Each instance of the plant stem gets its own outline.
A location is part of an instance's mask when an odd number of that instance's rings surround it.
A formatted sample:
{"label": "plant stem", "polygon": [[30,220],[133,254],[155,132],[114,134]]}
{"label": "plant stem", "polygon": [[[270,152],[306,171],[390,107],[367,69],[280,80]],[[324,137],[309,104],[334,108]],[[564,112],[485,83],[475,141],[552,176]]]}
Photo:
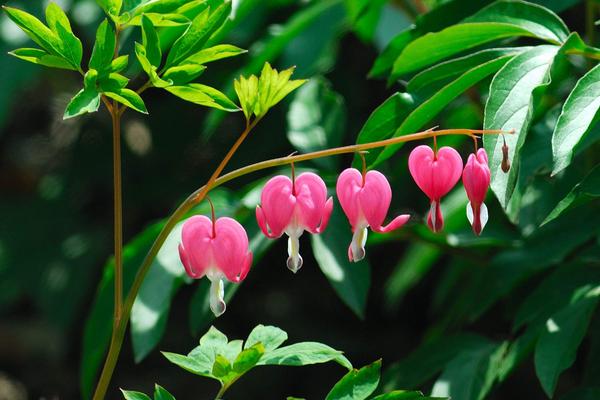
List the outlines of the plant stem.
{"label": "plant stem", "polygon": [[116,364],[134,302],[145,277],[156,255],[172,230],[176,225],[193,207],[204,199],[208,191],[238,177],[261,170],[278,166],[319,158],[350,153],[406,142],[430,138],[434,136],[457,135],[464,135],[473,136],[477,134],[509,134],[513,131],[491,130],[449,129],[436,131],[430,130],[375,142],[353,145],[330,149],[299,155],[277,158],[256,163],[230,172],[220,177],[218,176],[223,170],[235,151],[258,121],[256,119],[253,123],[249,124],[219,165],[206,184],[189,195],[170,216],[144,259],[137,273],[123,305],[121,319],[113,332],[109,350],[93,400],[99,400],[103,399]]}
{"label": "plant stem", "polygon": [[117,109],[118,105],[114,101],[112,115],[113,141],[113,167],[114,213],[114,253],[115,275],[115,286],[114,323],[115,327],[118,326],[122,312],[123,280],[122,249],[123,245],[122,234],[122,187],[121,164],[121,131],[120,127],[121,115]]}
{"label": "plant stem", "polygon": [[593,47],[595,44],[595,9],[596,5],[595,0],[586,0],[586,34],[588,43]]}

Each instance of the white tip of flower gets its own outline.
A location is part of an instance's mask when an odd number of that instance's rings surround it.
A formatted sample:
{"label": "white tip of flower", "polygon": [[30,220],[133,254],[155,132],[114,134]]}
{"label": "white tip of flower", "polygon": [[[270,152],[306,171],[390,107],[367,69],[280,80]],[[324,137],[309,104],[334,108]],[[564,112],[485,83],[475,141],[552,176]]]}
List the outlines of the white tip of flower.
{"label": "white tip of flower", "polygon": [[356,228],[352,238],[351,247],[352,261],[355,262],[361,261],[366,255],[365,246],[367,240],[368,232],[367,227],[363,228]]}
{"label": "white tip of flower", "polygon": [[[489,216],[487,207],[483,202],[480,207],[480,213],[479,217],[480,219],[481,229],[479,233],[478,234],[483,230],[488,221]],[[472,206],[470,202],[467,203],[466,210],[467,218],[470,224],[473,225],[475,220],[474,216],[474,212]]]}
{"label": "white tip of flower", "polygon": [[209,298],[210,307],[215,316],[218,317],[224,313],[226,309],[226,304],[224,300],[224,284],[222,279],[216,279],[211,281],[211,285],[210,289]]}
{"label": "white tip of flower", "polygon": [[473,225],[474,221],[474,213],[470,202],[468,202],[466,208],[466,212],[467,218],[470,224]]}
{"label": "white tip of flower", "polygon": [[488,215],[488,211],[487,206],[483,203],[481,204],[480,213],[481,229],[483,230],[488,221],[489,216]]}
{"label": "white tip of flower", "polygon": [[286,263],[288,268],[294,273],[298,272],[298,270],[302,267],[303,263],[303,259],[299,253],[299,237],[290,236],[288,239],[288,254],[289,256]]}

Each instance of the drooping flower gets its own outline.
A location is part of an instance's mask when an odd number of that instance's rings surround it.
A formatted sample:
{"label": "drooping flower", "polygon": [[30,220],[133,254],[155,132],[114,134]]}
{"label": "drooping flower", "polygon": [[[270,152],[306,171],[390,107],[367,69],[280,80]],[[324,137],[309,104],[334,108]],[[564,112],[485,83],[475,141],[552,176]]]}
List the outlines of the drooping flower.
{"label": "drooping flower", "polygon": [[261,196],[261,204],[256,209],[256,215],[259,226],[265,235],[270,238],[279,238],[284,233],[288,235],[288,253],[287,266],[294,274],[301,268],[303,261],[299,253],[299,238],[305,230],[315,234],[321,233],[327,226],[333,207],[333,198],[327,199],[327,191],[325,183],[318,175],[309,172],[301,174],[293,181],[286,176],[281,175],[271,178],[264,187]]}
{"label": "drooping flower", "polygon": [[218,218],[214,223],[208,217],[200,215],[191,217],[184,223],[182,231],[182,239],[179,245],[179,255],[187,274],[194,279],[199,279],[205,276],[211,281],[210,296],[210,308],[217,317],[225,312],[226,306],[224,299],[224,278],[234,283],[239,283],[246,277],[252,262],[252,254],[248,248],[248,237],[242,225],[232,218],[224,217]]}
{"label": "drooping flower", "polygon": [[382,173],[372,170],[363,175],[357,169],[349,168],[343,171],[338,178],[336,186],[336,193],[342,207],[351,225],[353,234],[352,241],[348,249],[349,260],[356,262],[363,259],[365,255],[365,245],[369,226],[374,232],[385,233],[399,228],[408,221],[410,215],[404,214],[397,217],[386,226],[382,226],[391,202],[392,192],[388,181]]}
{"label": "drooping flower", "polygon": [[437,154],[428,146],[424,145],[420,145],[413,150],[409,157],[409,169],[412,176],[418,186],[429,198],[431,202],[427,220],[427,224],[433,232],[439,232],[443,227],[443,217],[440,206],[440,199],[451,190],[460,178],[462,170],[462,161],[460,156],[457,151],[449,147],[443,147],[438,150]]}
{"label": "drooping flower", "polygon": [[480,235],[488,220],[488,211],[484,202],[490,183],[490,170],[488,164],[488,158],[484,149],[479,149],[476,154],[470,154],[466,164],[462,175],[463,183],[469,202],[467,205],[467,217],[472,226],[473,230],[476,235]]}

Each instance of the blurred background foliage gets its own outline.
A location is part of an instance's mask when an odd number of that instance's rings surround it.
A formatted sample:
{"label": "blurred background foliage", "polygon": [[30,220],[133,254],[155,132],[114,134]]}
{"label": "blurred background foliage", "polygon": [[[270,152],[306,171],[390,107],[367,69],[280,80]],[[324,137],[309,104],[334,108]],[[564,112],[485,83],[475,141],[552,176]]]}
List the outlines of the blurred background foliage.
{"label": "blurred background foliage", "polygon": [[[518,186],[520,206],[506,214],[491,193],[488,199],[490,222],[480,239],[473,236],[466,219],[464,190],[458,186],[444,201],[446,232],[435,236],[420,222],[428,207],[409,175],[406,163],[409,145],[378,166],[390,180],[395,193],[390,213],[411,212],[415,223],[393,234],[370,236],[367,261],[351,265],[344,258],[351,234],[338,204],[324,235],[302,238],[303,269],[294,277],[285,267],[286,241],[266,241],[253,219],[261,185],[277,171],[249,175],[211,193],[218,215],[235,216],[248,230],[256,261],[244,285],[228,288],[228,310],[214,325],[231,337],[245,337],[257,323],[280,325],[294,341],[317,340],[342,350],[357,367],[383,357],[384,388],[422,389],[427,393],[451,393],[454,399],[547,399],[534,370],[536,345],[577,351],[579,343],[554,343],[541,332],[549,317],[576,320],[570,337],[585,336],[573,366],[562,374],[554,397],[564,399],[599,399],[600,319],[578,290],[595,287],[600,279],[600,252],[597,172],[575,187],[599,161],[597,140],[600,128],[593,123],[572,164],[558,177],[550,178],[552,155],[548,142],[566,96],[590,65],[585,59],[573,58],[558,64],[548,91],[534,101],[538,104],[524,148]],[[112,272],[106,256],[112,252],[112,177],[110,119],[105,112],[63,122],[64,107],[81,86],[80,77],[67,71],[43,69],[2,55],[0,107],[0,398],[76,398],[90,391],[108,342],[112,304]],[[272,157],[354,143],[370,114],[384,102],[390,109],[390,119],[373,131],[398,127],[406,117],[397,107],[410,109],[436,92],[436,85],[405,95],[406,81],[385,82],[390,66],[377,57],[426,33],[450,26],[490,3],[486,0],[374,0],[242,0],[220,35],[221,40],[250,50],[246,55],[210,65],[202,79],[231,95],[233,79],[241,73],[258,73],[265,60],[280,68],[296,65],[295,76],[311,80],[265,118],[232,160],[229,170]],[[127,112],[124,118],[124,223],[126,284],[131,278],[169,212],[192,191],[203,184],[243,127],[242,117],[203,109],[152,89],[144,96],[150,116]],[[134,308],[128,337],[108,397],[117,399],[119,387],[149,392],[157,380],[179,399],[206,398],[215,393],[215,384],[183,373],[167,363],[158,350],[187,353],[211,322],[206,300],[207,282],[189,284],[176,255],[177,230],[173,233],[153,265]],[[322,398],[344,373],[342,368],[328,365],[289,370],[271,367],[255,371],[228,394],[232,398]],[[481,128],[491,75],[456,98],[430,122],[445,128]],[[595,1],[539,0],[593,44]],[[60,0],[89,56],[96,27],[104,16],[94,0]],[[297,167],[318,170],[331,189],[339,172],[353,162],[351,156],[317,160]],[[22,46],[29,40],[3,13],[0,17],[0,54]],[[539,227],[560,200],[570,195],[575,205],[546,225]],[[10,1],[10,5],[41,16],[47,1]],[[451,136],[439,141],[457,147],[464,156],[473,148],[470,140]],[[137,32],[123,39],[123,52],[131,52]],[[561,354],[555,363],[566,366],[575,354]],[[130,62],[129,74],[140,72],[137,63]],[[532,45],[533,39],[517,39],[520,45]],[[207,214],[206,204],[193,211]]]}

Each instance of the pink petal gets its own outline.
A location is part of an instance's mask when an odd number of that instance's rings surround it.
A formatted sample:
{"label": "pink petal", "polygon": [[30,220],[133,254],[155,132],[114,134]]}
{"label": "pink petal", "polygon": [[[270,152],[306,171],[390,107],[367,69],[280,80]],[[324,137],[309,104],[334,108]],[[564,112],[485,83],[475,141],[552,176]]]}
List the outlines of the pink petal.
{"label": "pink petal", "polygon": [[198,272],[193,268],[192,267],[189,261],[188,256],[182,244],[179,244],[178,248],[180,259],[188,276],[189,276],[193,279],[198,279],[203,277],[203,271],[198,271]]}
{"label": "pink petal", "polygon": [[474,207],[482,203],[485,199],[490,183],[490,171],[487,162],[487,155],[483,149],[479,149],[477,156],[474,154],[470,154],[463,172],[463,183],[467,196]]}
{"label": "pink petal", "polygon": [[439,232],[443,229],[444,223],[443,217],[439,201],[432,201],[430,207],[428,214],[427,223],[431,231],[435,233]]}
{"label": "pink petal", "polygon": [[239,282],[242,275],[247,274],[248,262],[248,237],[242,225],[232,218],[223,217],[216,220],[216,235],[212,242],[213,251],[217,267],[223,272],[227,279],[233,282]]}
{"label": "pink petal", "polygon": [[360,204],[358,198],[360,192],[362,188],[362,174],[357,169],[351,168],[347,168],[339,175],[336,186],[336,193],[341,206],[349,221],[353,229],[359,223],[358,219],[361,213],[360,208]]}
{"label": "pink petal", "polygon": [[[296,199],[292,192],[292,182],[288,177],[281,175],[272,178],[268,181],[263,189],[261,196],[261,207],[264,214],[263,221],[258,220],[264,233],[267,230],[262,227],[268,227],[271,233],[268,237],[280,237],[292,218],[295,209]],[[257,219],[259,217],[257,212]]]}
{"label": "pink petal", "polygon": [[387,225],[385,226],[376,227],[372,226],[371,229],[376,232],[383,233],[385,233],[390,232],[403,226],[410,219],[410,215],[408,214],[403,214],[398,216]]}
{"label": "pink petal", "polygon": [[409,169],[413,178],[421,190],[432,200],[438,200],[450,191],[460,177],[462,169],[462,161],[457,151],[449,147],[443,147],[439,149],[435,160],[433,150],[428,146],[422,145],[415,148],[411,153],[409,157]]}
{"label": "pink petal", "polygon": [[374,229],[378,229],[383,223],[388,211],[391,202],[392,194],[391,188],[387,179],[383,174],[378,171],[368,171],[365,177],[365,184],[358,196],[360,207],[369,225]]}
{"label": "pink petal", "polygon": [[[212,223],[210,219],[202,215],[198,215],[192,217],[185,221],[182,231],[182,243],[180,247],[180,257],[190,277],[194,278],[198,278],[203,276],[207,267],[211,266],[212,260],[212,247],[211,243],[212,237]],[[182,253],[186,256],[182,257]]]}
{"label": "pink petal", "polygon": [[263,234],[269,238],[273,239],[278,237],[281,236],[281,233],[278,235],[273,234],[269,229],[267,225],[266,217],[262,208],[260,205],[257,205],[255,213],[256,213],[256,216],[258,224]]}
{"label": "pink petal", "polygon": [[329,197],[325,205],[322,218],[319,226],[315,231],[314,233],[320,234],[321,233],[326,229],[332,213],[333,207],[333,197]]}
{"label": "pink petal", "polygon": [[319,176],[313,173],[308,172],[300,174],[296,179],[295,184],[297,215],[301,224],[309,231],[313,233],[317,232],[326,211],[327,189],[325,184]]}

